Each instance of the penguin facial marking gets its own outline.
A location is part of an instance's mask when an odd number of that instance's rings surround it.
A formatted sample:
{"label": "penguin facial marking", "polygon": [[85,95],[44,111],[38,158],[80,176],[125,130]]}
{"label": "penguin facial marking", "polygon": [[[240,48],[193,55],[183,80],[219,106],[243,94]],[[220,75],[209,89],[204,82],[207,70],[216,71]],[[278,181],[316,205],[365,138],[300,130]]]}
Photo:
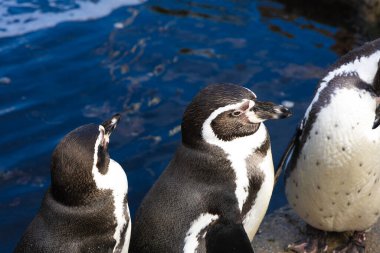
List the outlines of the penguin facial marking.
{"label": "penguin facial marking", "polygon": [[274,119],[285,118],[291,115],[290,111],[283,106],[279,106],[269,102],[261,102],[244,99],[241,103],[226,106],[218,109],[209,116],[209,119],[212,118],[211,125],[212,130],[219,139],[226,141],[230,141],[236,138],[242,137],[254,134],[258,129],[262,122],[268,119]]}
{"label": "penguin facial marking", "polygon": [[212,113],[204,123],[202,129],[202,138],[208,143],[220,147],[227,155],[228,160],[231,162],[231,166],[235,173],[236,177],[235,183],[236,187],[235,193],[240,211],[242,211],[243,204],[247,198],[248,194],[249,182],[247,170],[246,160],[248,156],[265,142],[267,135],[266,129],[264,125],[260,124],[251,130],[250,135],[247,134],[237,138],[231,138],[231,140],[220,139],[215,132],[212,123],[219,115],[229,111],[241,108],[248,101],[242,101],[242,102],[219,108]]}
{"label": "penguin facial marking", "polygon": [[206,213],[202,213],[197,219],[192,222],[189,230],[187,231],[186,236],[184,242],[185,244],[183,250],[184,253],[193,253],[197,252],[197,247],[198,249],[199,243],[198,239],[200,236],[205,239],[206,233],[206,232],[202,233],[204,234],[199,234],[203,231],[205,231],[205,229],[208,226],[213,222],[219,218],[219,216],[214,214]]}
{"label": "penguin facial marking", "polygon": [[[101,160],[101,154],[107,150],[110,134],[115,127],[118,120],[116,118],[116,121],[111,119],[110,122],[112,123],[108,129],[103,124],[99,126],[99,132],[98,137],[95,143],[93,160],[92,173],[96,186],[100,190],[111,190],[113,196],[114,206],[114,214],[116,221],[116,225],[115,232],[113,237],[116,242],[113,252],[115,252],[115,249],[120,248],[120,243],[124,241],[121,237],[123,231],[127,223],[127,218],[125,217],[125,213],[129,214],[129,209],[126,213],[124,209],[129,207],[124,205],[124,200],[128,190],[128,183],[126,175],[122,167],[115,161],[109,158],[109,163],[105,165]],[[126,252],[129,245],[125,243],[121,252]],[[98,166],[107,166],[106,170]],[[104,175],[101,171],[105,171]],[[130,229],[128,226],[127,230]]]}

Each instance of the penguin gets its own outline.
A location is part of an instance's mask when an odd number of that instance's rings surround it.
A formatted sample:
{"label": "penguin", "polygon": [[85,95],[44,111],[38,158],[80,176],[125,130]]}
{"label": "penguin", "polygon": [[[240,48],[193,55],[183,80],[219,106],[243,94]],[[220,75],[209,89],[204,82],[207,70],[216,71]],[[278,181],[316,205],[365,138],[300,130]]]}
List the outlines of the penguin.
{"label": "penguin", "polygon": [[348,232],[352,235],[345,245],[341,245],[333,252],[342,253],[365,252],[365,232],[378,220],[380,213],[380,157],[378,153],[380,149],[380,131],[377,127],[380,123],[379,97],[380,93],[379,63],[380,57],[380,40],[378,39],[353,50],[341,58],[328,70],[327,74],[319,83],[315,95],[283,157],[279,167],[285,167],[285,193],[290,205],[295,211],[308,225],[308,239],[289,245],[289,249],[298,252],[326,252],[326,232]]}
{"label": "penguin", "polygon": [[136,253],[176,253],[180,252],[189,253],[237,252],[242,253],[254,252],[250,243],[254,237],[267,209],[274,185],[274,174],[269,135],[263,122],[268,119],[278,119],[290,116],[290,111],[285,107],[268,102],[258,101],[256,95],[245,87],[229,84],[215,84],[206,87],[198,93],[185,110],[181,126],[182,141],[170,163],[144,198],[136,214],[131,239],[131,252]]}
{"label": "penguin", "polygon": [[64,252],[71,253],[83,252],[100,253],[110,252],[115,253],[128,253],[131,230],[131,226],[129,210],[127,199],[128,184],[126,175],[122,167],[115,161],[111,159],[108,152],[109,139],[120,118],[120,114],[116,115],[99,125],[95,124],[89,124],[81,126],[67,134],[56,147],[52,155],[51,166],[51,185],[45,195],[38,213],[29,225],[15,249],[15,253],[33,252],[38,253]]}

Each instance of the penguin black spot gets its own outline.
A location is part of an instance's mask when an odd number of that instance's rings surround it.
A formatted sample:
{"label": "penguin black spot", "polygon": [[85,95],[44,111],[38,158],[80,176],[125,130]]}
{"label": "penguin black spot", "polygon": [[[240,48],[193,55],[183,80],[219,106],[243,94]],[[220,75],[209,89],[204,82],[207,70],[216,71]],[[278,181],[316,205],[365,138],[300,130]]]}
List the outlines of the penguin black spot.
{"label": "penguin black spot", "polygon": [[347,149],[344,147],[342,147],[342,151],[345,151]]}
{"label": "penguin black spot", "polygon": [[316,163],[316,166],[320,166],[318,165],[320,164],[318,160]]}
{"label": "penguin black spot", "polygon": [[327,136],[327,140],[330,140],[330,136]]}
{"label": "penguin black spot", "polygon": [[306,160],[306,155],[305,156],[304,154],[303,159]]}
{"label": "penguin black spot", "polygon": [[332,202],[332,205],[335,205],[335,202]]}
{"label": "penguin black spot", "polygon": [[337,128],[338,126],[338,124],[335,124],[334,127]]}
{"label": "penguin black spot", "polygon": [[335,195],[338,195],[338,192],[334,192]]}
{"label": "penguin black spot", "polygon": [[379,212],[376,212],[375,215],[378,216],[379,216]]}
{"label": "penguin black spot", "polygon": [[322,188],[318,185],[317,184],[317,189],[320,190]]}
{"label": "penguin black spot", "polygon": [[359,193],[360,193],[362,189],[360,189],[356,192]]}
{"label": "penguin black spot", "polygon": [[322,212],[323,210],[323,208],[321,208],[318,210]]}
{"label": "penguin black spot", "polygon": [[371,196],[372,193],[369,193],[368,196]]}
{"label": "penguin black spot", "polygon": [[299,196],[298,195],[295,196],[297,200],[298,198],[299,200]]}
{"label": "penguin black spot", "polygon": [[315,135],[318,135],[318,131],[315,131]]}
{"label": "penguin black spot", "polygon": [[363,163],[359,163],[359,166],[362,167],[363,165]]}
{"label": "penguin black spot", "polygon": [[347,202],[347,206],[350,206],[352,204],[349,202]]}
{"label": "penguin black spot", "polygon": [[341,185],[344,185],[346,183],[343,181],[341,181]]}
{"label": "penguin black spot", "polygon": [[370,171],[369,170],[368,175],[371,175],[372,171]]}
{"label": "penguin black spot", "polygon": [[351,193],[349,193],[347,191],[346,196],[347,196]]}
{"label": "penguin black spot", "polygon": [[378,183],[379,179],[378,177],[375,181],[375,183]]}
{"label": "penguin black spot", "polygon": [[359,125],[359,122],[357,122],[357,125]]}
{"label": "penguin black spot", "polygon": [[362,218],[361,214],[360,216],[359,214],[358,218]]}

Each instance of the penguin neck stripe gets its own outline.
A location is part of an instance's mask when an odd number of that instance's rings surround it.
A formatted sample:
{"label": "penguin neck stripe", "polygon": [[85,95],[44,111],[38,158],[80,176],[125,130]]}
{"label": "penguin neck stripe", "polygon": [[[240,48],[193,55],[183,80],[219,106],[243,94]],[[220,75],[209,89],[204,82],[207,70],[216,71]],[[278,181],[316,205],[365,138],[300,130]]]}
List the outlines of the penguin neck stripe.
{"label": "penguin neck stripe", "polygon": [[200,234],[206,227],[219,218],[219,216],[208,213],[202,213],[197,219],[192,222],[189,230],[187,231],[184,243],[185,244],[183,250],[184,253],[193,253],[197,252],[197,249],[199,245],[198,237],[202,236],[202,238],[205,238],[207,232],[201,235]]}
{"label": "penguin neck stripe", "polygon": [[248,196],[248,192],[249,182],[246,161],[247,157],[256,149],[260,147],[265,141],[267,136],[267,132],[264,124],[260,124],[259,129],[254,134],[242,137],[236,138],[230,141],[225,141],[218,138],[212,128],[211,123],[220,113],[237,108],[245,102],[243,102],[219,108],[213,112],[211,114],[204,123],[202,129],[202,136],[205,141],[222,149],[227,155],[228,160],[231,162],[231,166],[235,173],[236,178],[235,182],[236,186],[235,194],[238,201],[239,208],[241,212],[244,203]]}
{"label": "penguin neck stripe", "polygon": [[326,77],[322,80],[314,98],[306,111],[304,119],[301,124],[302,129],[307,120],[310,112],[314,103],[318,101],[321,91],[327,87],[332,79],[337,76],[350,75],[357,75],[360,79],[368,84],[372,85],[376,74],[378,70],[378,63],[380,59],[380,51],[377,51],[372,54],[368,56],[363,56],[338,67],[328,73]]}
{"label": "penguin neck stripe", "polygon": [[[129,207],[127,206],[124,207],[124,199],[127,193],[128,189],[128,184],[126,175],[123,169],[118,163],[111,159],[108,166],[108,170],[106,174],[102,175],[96,165],[98,161],[98,152],[99,146],[103,140],[104,137],[100,130],[94,149],[94,153],[92,171],[93,178],[99,190],[111,190],[113,198],[114,204],[114,212],[116,223],[115,233],[113,237],[116,241],[116,243],[113,252],[115,252],[115,250],[119,245],[121,241],[121,234],[123,229],[126,224],[125,209]],[[128,251],[124,244],[122,251],[123,253]]]}

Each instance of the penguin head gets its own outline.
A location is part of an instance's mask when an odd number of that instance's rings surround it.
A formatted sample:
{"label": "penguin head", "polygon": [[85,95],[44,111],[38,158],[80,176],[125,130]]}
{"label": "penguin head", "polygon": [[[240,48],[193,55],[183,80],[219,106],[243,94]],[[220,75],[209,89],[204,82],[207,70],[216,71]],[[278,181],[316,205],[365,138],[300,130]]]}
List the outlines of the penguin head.
{"label": "penguin head", "polygon": [[112,132],[115,128],[120,118],[120,114],[116,114],[109,119],[99,125],[93,124],[89,124],[81,126],[72,131],[65,136],[56,147],[52,155],[51,170],[51,190],[55,199],[67,205],[79,205],[91,201],[91,197],[97,195],[97,188],[94,180],[92,171],[95,165],[99,173],[103,175],[107,173],[110,160],[108,149],[109,139]]}
{"label": "penguin head", "polygon": [[252,135],[257,131],[261,123],[269,119],[277,119],[289,117],[292,113],[285,107],[280,105],[276,105],[270,102],[262,102],[258,100],[256,95],[248,89],[240,86],[229,84],[221,84],[217,85],[211,85],[200,91],[195,97],[185,111],[182,123],[182,140],[184,144],[193,145],[197,145],[204,141],[209,134],[215,135],[218,139],[225,141],[231,141],[237,138]]}

